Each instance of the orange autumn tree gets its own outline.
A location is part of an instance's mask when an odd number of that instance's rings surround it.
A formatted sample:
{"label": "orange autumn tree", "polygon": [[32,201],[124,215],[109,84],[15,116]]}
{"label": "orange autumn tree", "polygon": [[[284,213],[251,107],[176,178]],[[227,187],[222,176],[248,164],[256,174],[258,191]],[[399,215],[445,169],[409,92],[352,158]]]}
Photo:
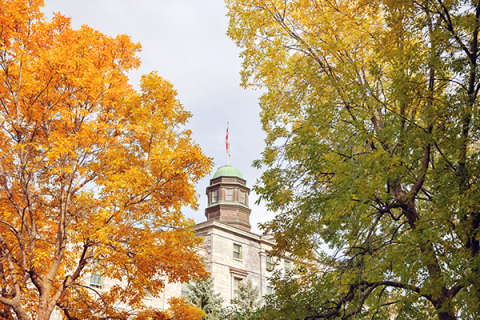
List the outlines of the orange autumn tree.
{"label": "orange autumn tree", "polygon": [[[206,273],[201,260],[194,249],[200,242],[191,229],[193,223],[180,213],[181,206],[197,207],[194,184],[211,170],[211,161],[191,139],[191,132],[182,128],[192,114],[183,109],[171,84],[154,73],[143,76],[138,93],[128,84],[126,72],[139,66],[140,60],[136,55],[141,47],[124,34],[113,38],[85,26],[73,31],[69,19],[57,13],[49,22],[40,11],[43,0],[3,0],[0,11],[0,319],[48,319],[56,308],[68,319],[131,319],[168,318],[180,313],[202,314],[176,300],[174,311],[163,314],[144,305],[141,300],[147,295],[158,296],[167,280],[183,282],[204,277]],[[86,281],[91,273],[119,280],[109,291],[92,289]]]}

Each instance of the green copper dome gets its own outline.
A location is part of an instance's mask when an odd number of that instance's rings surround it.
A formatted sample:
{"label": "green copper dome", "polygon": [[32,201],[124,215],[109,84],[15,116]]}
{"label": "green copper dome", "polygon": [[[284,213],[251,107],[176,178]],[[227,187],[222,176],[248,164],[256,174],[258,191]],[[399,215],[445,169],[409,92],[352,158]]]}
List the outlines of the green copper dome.
{"label": "green copper dome", "polygon": [[220,177],[237,177],[243,179],[244,179],[243,176],[240,171],[232,166],[228,165],[226,165],[219,168],[214,175],[212,179],[214,179]]}

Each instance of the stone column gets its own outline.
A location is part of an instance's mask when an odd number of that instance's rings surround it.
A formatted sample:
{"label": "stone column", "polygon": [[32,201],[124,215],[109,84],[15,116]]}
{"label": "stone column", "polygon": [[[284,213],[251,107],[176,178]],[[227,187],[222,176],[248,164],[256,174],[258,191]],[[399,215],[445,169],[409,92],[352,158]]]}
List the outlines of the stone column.
{"label": "stone column", "polygon": [[259,251],[260,265],[260,291],[260,297],[263,297],[266,293],[266,261],[267,251],[266,253],[263,249],[259,249],[262,251]]}

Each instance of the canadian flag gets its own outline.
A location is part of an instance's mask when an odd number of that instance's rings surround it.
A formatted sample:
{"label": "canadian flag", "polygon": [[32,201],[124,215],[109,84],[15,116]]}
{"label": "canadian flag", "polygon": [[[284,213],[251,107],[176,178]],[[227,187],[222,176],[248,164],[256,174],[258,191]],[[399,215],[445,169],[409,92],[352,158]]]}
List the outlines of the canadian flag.
{"label": "canadian flag", "polygon": [[229,129],[227,125],[226,137],[225,141],[226,145],[226,150],[228,157],[228,162],[230,158],[230,144],[229,133]]}

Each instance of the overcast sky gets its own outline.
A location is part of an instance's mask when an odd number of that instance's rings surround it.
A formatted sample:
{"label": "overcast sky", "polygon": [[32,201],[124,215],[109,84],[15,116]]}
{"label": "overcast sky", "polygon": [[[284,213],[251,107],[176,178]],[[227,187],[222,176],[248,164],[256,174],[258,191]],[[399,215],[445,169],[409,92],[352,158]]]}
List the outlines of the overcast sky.
{"label": "overcast sky", "polygon": [[[185,215],[193,219],[198,223],[206,220],[204,213],[206,202],[205,190],[211,177],[217,168],[226,164],[225,139],[226,123],[230,122],[231,164],[241,171],[249,187],[260,177],[261,172],[251,167],[252,161],[259,158],[264,146],[263,140],[265,136],[260,126],[258,100],[260,92],[241,88],[239,72],[241,68],[240,51],[226,35],[228,25],[227,12],[223,0],[45,0],[44,12],[49,18],[55,11],[72,18],[72,26],[78,29],[83,23],[107,35],[128,34],[134,42],[142,43],[142,51],[139,55],[143,62],[138,70],[130,73],[130,82],[137,86],[141,75],[156,69],[161,76],[170,81],[178,91],[180,102],[194,114],[187,127],[192,130],[194,139],[203,149],[206,155],[214,159],[215,166],[210,176],[199,183],[196,190],[200,195],[200,209],[196,212],[189,209],[184,210]],[[253,203],[258,197],[252,192],[250,198],[252,232],[259,233],[257,224],[271,219],[274,215],[266,211],[263,205],[258,206]]]}

